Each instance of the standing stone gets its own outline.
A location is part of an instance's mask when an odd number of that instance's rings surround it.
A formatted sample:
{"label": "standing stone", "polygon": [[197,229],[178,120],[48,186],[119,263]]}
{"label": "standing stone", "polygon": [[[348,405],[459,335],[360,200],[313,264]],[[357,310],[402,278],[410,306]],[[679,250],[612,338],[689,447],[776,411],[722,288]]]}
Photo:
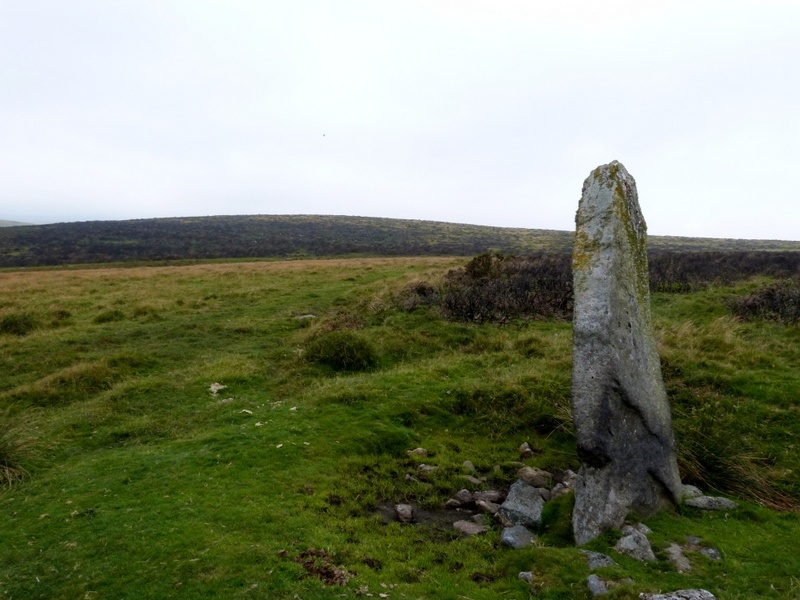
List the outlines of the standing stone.
{"label": "standing stone", "polygon": [[574,332],[572,404],[581,468],[576,486],[573,525],[576,542],[580,545],[596,537],[606,530],[620,527],[630,512],[646,517],[678,501],[681,491],[670,412],[651,323],[645,222],[640,209],[634,180],[620,163],[614,162],[596,168],[585,181],[576,220],[577,225],[573,258],[574,294]]}

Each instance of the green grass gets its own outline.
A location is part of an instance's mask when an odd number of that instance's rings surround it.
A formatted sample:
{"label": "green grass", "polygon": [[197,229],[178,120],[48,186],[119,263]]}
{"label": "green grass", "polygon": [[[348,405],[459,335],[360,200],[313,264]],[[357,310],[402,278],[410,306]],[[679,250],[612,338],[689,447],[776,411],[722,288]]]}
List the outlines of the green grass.
{"label": "green grass", "polygon": [[[527,440],[538,453],[526,463],[546,469],[578,468],[570,419],[571,325],[561,322],[471,325],[444,321],[428,306],[406,313],[395,300],[410,283],[434,280],[464,260],[423,258],[201,264],[170,267],[0,272],[0,316],[26,314],[38,325],[22,335],[0,332],[0,462],[8,455],[22,478],[7,481],[0,492],[0,598],[356,598],[359,591],[399,598],[588,598],[586,560],[568,542],[570,497],[548,506],[540,544],[517,552],[498,548],[500,529],[475,538],[461,538],[439,518],[412,527],[383,522],[381,508],[404,500],[437,515],[448,497],[465,485],[462,463],[469,459],[488,480],[482,487],[506,487],[515,480],[518,445]],[[754,283],[710,289],[688,295],[655,295],[653,309],[668,390],[672,400],[684,479],[735,496],[742,506],[728,513],[706,514],[690,509],[650,519],[655,550],[695,534],[722,551],[721,564],[693,554],[694,571],[679,575],[666,561],[643,565],[615,554],[619,566],[602,571],[607,577],[634,579],[607,597],[637,598],[639,592],[703,586],[723,598],[800,598],[797,513],[786,510],[800,500],[796,444],[800,422],[795,400],[800,394],[800,328],[772,323],[742,323],[730,318],[725,299],[753,290]],[[368,357],[361,370],[308,356],[320,339],[331,341],[322,357],[357,347]],[[327,585],[298,562],[311,549],[323,550],[314,559],[318,574],[333,564],[353,576],[345,586]],[[422,461],[440,468],[419,482],[405,480]],[[612,554],[613,533],[590,546]],[[535,572],[533,589],[516,577],[522,570]],[[423,460],[405,453],[418,445],[430,451]],[[214,394],[209,388],[214,382],[227,386]]]}

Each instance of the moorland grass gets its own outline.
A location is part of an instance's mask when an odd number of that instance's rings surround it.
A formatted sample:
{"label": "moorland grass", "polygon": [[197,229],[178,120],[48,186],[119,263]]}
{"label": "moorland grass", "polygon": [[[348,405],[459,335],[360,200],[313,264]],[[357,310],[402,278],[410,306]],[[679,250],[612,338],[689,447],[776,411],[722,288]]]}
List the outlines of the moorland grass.
{"label": "moorland grass", "polygon": [[[463,539],[437,517],[413,527],[386,522],[382,514],[396,502],[410,502],[436,516],[447,498],[465,484],[463,462],[470,459],[489,487],[507,487],[515,478],[518,445],[527,440],[537,453],[526,463],[546,469],[578,468],[570,417],[571,326],[567,321],[537,321],[481,325],[446,321],[429,305],[403,306],[403,289],[438,282],[446,271],[466,260],[421,258],[200,264],[188,266],[0,272],[0,313],[28,312],[39,325],[24,336],[0,333],[0,404],[12,443],[24,442],[28,451],[11,451],[18,465],[32,476],[0,491],[0,598],[334,598],[384,594],[395,598],[588,598],[586,561],[569,542],[569,498],[548,507],[539,545],[514,552],[500,548],[498,528],[483,536]],[[612,552],[613,532],[589,546],[613,554],[619,565],[603,572],[609,577],[634,579],[611,593],[610,598],[637,598],[639,592],[704,586],[722,598],[797,598],[800,558],[793,550],[800,528],[794,508],[800,498],[795,445],[800,424],[795,400],[800,393],[800,329],[775,322],[739,322],[729,314],[728,299],[752,292],[758,282],[679,295],[654,295],[653,310],[685,480],[735,496],[741,508],[713,515],[686,508],[648,520],[656,550],[694,535],[721,549],[721,563],[692,553],[693,571],[681,575],[665,561],[642,565]],[[308,359],[309,345],[336,332],[364,342],[371,358],[367,370],[341,370]],[[326,561],[352,576],[344,587],[322,582]],[[439,467],[430,477],[407,480],[422,461]],[[534,571],[533,587],[517,579],[518,571]],[[419,445],[430,451],[423,460],[406,453]],[[317,573],[300,564],[312,549]]]}

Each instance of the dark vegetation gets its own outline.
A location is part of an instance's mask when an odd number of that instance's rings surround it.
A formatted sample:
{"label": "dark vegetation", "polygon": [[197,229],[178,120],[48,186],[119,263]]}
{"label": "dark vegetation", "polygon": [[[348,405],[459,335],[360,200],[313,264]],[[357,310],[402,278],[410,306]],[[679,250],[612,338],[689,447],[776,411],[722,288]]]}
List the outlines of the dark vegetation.
{"label": "dark vegetation", "polygon": [[[449,271],[439,289],[426,282],[417,282],[404,291],[403,304],[409,308],[426,305],[439,305],[446,316],[458,320],[477,323],[490,322],[504,323],[514,319],[571,319],[573,300],[571,257],[567,254],[542,253],[518,257],[495,252],[487,252],[474,257],[465,267]],[[655,251],[650,253],[649,260],[651,292],[686,293],[712,285],[730,285],[758,275],[777,278],[790,278],[800,276],[800,252],[677,252]],[[730,306],[736,316],[767,318],[793,323],[800,319],[800,287],[795,280],[771,285],[745,298],[732,300]]]}
{"label": "dark vegetation", "polygon": [[789,324],[796,324],[800,319],[800,279],[795,279],[783,281],[762,287],[744,297],[730,299],[729,306],[733,313],[742,319],[762,319],[779,321]]}
{"label": "dark vegetation", "polygon": [[[470,256],[490,249],[520,255],[541,251],[569,252],[573,233],[564,231],[491,227],[425,221],[335,216],[258,216],[227,216],[82,222],[0,228],[0,267],[21,267],[112,262],[250,258],[300,258],[353,255],[384,256]],[[799,242],[759,241],[666,237],[652,236],[650,240],[651,249],[663,251],[731,250],[750,251],[800,250]]]}

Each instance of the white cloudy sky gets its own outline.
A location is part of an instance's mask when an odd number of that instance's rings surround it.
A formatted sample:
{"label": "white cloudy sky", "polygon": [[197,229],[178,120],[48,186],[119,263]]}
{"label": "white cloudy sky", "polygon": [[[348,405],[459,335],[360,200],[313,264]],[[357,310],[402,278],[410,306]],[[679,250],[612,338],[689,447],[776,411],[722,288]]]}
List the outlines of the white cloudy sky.
{"label": "white cloudy sky", "polygon": [[800,207],[795,186],[800,158],[800,6],[796,0],[722,1],[560,0],[0,0],[0,219],[42,222],[223,214],[338,214],[392,217],[533,228],[572,229],[583,180],[594,167],[618,158],[636,178],[643,210],[652,234],[800,240]]}

